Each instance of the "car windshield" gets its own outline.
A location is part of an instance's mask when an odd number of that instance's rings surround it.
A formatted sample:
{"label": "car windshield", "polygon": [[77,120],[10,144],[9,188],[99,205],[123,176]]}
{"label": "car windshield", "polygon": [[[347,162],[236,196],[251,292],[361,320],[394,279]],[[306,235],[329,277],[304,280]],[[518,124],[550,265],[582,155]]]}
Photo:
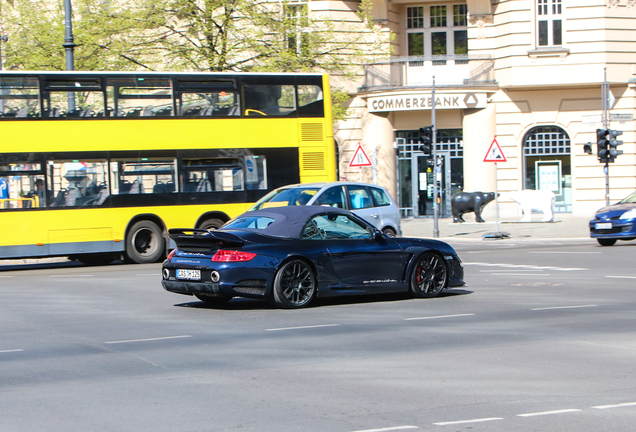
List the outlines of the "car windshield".
{"label": "car windshield", "polygon": [[258,201],[250,210],[253,211],[267,208],[287,206],[304,205],[319,191],[319,188],[301,187],[297,187],[293,188],[283,188],[275,190]]}
{"label": "car windshield", "polygon": [[624,199],[619,202],[620,203],[636,203],[636,192],[634,192]]}

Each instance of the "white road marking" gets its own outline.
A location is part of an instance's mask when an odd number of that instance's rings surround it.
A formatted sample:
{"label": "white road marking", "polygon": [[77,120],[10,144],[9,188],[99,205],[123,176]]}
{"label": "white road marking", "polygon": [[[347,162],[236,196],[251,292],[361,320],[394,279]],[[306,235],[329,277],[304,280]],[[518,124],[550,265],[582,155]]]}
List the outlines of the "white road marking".
{"label": "white road marking", "polygon": [[528,273],[491,273],[492,275],[511,276],[551,276],[551,274],[546,274]]}
{"label": "white road marking", "polygon": [[585,271],[590,269],[584,268],[566,268],[551,266],[538,266],[534,265],[512,264],[500,263],[468,262],[463,262],[463,266],[478,266],[493,267],[514,268],[519,269],[538,270],[542,269],[545,270],[568,271]]}
{"label": "white road marking", "polygon": [[434,316],[424,317],[417,317],[403,319],[406,321],[413,320],[421,320],[436,319],[445,318],[460,317],[469,316],[473,316],[476,314],[455,314],[453,315]]}
{"label": "white road marking", "polygon": [[598,305],[575,305],[571,306],[564,306],[552,307],[538,308],[530,309],[533,311],[551,310],[556,309],[566,309],[581,308],[598,307]]}
{"label": "white road marking", "polygon": [[549,251],[551,252],[543,251],[530,251],[526,253],[533,254],[599,254],[602,252],[594,252],[590,251],[586,252],[564,251]]}
{"label": "white road marking", "polygon": [[329,327],[340,326],[340,324],[326,324],[322,325],[317,325],[305,326],[293,327],[279,328],[267,329],[264,331],[279,331],[288,330],[307,329],[312,328]]}
{"label": "white road marking", "polygon": [[625,279],[636,279],[636,276],[606,276],[604,277],[608,278]]}
{"label": "white road marking", "polygon": [[538,416],[551,415],[567,413],[575,412],[579,412],[582,410],[578,409],[564,409],[562,410],[547,411],[541,412],[529,413],[523,414],[519,414],[518,417],[529,417]]}
{"label": "white road marking", "polygon": [[54,278],[73,278],[90,277],[94,277],[94,275],[83,274],[79,274],[77,275],[50,275],[47,277]]}
{"label": "white road marking", "polygon": [[632,402],[628,403],[624,403],[611,405],[595,406],[591,408],[595,409],[608,409],[625,407],[636,406],[636,402]]}
{"label": "white road marking", "polygon": [[25,350],[23,349],[12,349],[8,350],[1,350],[0,353],[7,353],[18,352],[22,352]]}
{"label": "white road marking", "polygon": [[[480,272],[485,272],[489,273],[496,272],[517,272],[521,270],[514,270],[516,269],[508,270],[496,270],[492,269],[490,270],[480,270]],[[528,271],[543,272],[543,269],[526,269],[523,271]]]}
{"label": "white road marking", "polygon": [[390,427],[378,429],[368,429],[364,430],[352,431],[353,432],[378,432],[393,431],[400,430],[415,429],[419,429],[419,427],[417,426],[413,426],[408,425],[404,426],[400,426]]}
{"label": "white road marking", "polygon": [[138,274],[135,276],[158,276],[158,277],[162,275],[159,273],[154,273],[152,274]]}
{"label": "white road marking", "polygon": [[487,418],[477,419],[466,420],[456,421],[442,422],[432,423],[435,425],[441,426],[452,425],[461,424],[472,423],[485,422],[499,420],[503,420],[503,418],[495,417],[491,418]]}
{"label": "white road marking", "polygon": [[189,338],[193,336],[189,335],[181,335],[179,336],[170,336],[166,337],[150,338],[142,339],[128,340],[114,341],[104,342],[104,344],[115,344],[124,343],[139,342],[150,341],[165,340],[170,339],[185,338]]}
{"label": "white road marking", "polygon": [[15,276],[0,276],[0,278],[12,278]]}

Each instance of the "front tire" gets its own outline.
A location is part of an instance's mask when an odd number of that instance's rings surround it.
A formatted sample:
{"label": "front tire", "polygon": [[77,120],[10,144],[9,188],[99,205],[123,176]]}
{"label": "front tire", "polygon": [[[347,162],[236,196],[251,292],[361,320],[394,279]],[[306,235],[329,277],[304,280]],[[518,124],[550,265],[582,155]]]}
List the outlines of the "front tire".
{"label": "front tire", "polygon": [[288,309],[301,308],[306,306],[312,301],[315,296],[317,283],[316,278],[312,269],[308,263],[302,260],[294,259],[283,264],[277,273],[274,280],[273,295],[274,302],[278,307]]}
{"label": "front tire", "polygon": [[389,237],[397,237],[397,233],[396,232],[393,228],[389,227],[385,227],[382,231],[383,233]]}
{"label": "front tire", "polygon": [[618,241],[615,239],[605,239],[597,238],[597,242],[602,246],[612,246]]}
{"label": "front tire", "polygon": [[156,223],[147,220],[143,220],[135,223],[129,231],[126,240],[126,255],[129,260],[136,263],[152,263],[158,261],[163,255],[165,251],[165,242],[161,228]]}
{"label": "front tire", "polygon": [[416,259],[411,275],[410,282],[411,290],[414,296],[421,298],[432,298],[438,296],[441,291],[445,288],[448,280],[448,271],[442,257],[432,252],[425,252]]}

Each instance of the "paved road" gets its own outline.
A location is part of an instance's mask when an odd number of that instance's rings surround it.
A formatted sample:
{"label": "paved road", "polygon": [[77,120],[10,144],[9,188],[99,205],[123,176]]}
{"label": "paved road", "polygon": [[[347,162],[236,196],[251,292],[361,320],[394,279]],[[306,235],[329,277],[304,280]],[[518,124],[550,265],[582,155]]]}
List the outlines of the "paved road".
{"label": "paved road", "polygon": [[468,285],[431,300],[389,296],[321,301],[316,307],[298,311],[276,310],[261,302],[237,299],[220,309],[210,308],[193,298],[164,292],[159,285],[160,265],[117,265],[93,267],[64,263],[1,267],[0,274],[0,425],[1,431],[218,431],[265,432],[307,431],[344,432],[376,430],[469,431],[631,431],[636,421],[636,338],[634,242],[604,249],[591,240],[580,241],[516,243],[509,241],[454,244],[465,263]]}

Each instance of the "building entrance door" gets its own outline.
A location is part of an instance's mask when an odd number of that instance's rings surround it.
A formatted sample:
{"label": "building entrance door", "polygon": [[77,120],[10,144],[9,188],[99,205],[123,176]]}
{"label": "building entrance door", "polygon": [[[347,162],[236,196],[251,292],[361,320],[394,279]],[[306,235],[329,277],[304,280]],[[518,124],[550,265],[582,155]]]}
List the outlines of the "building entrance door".
{"label": "building entrance door", "polygon": [[413,157],[411,160],[411,172],[416,174],[412,185],[412,191],[413,213],[414,217],[430,216],[434,216],[434,181],[437,181],[437,187],[438,217],[450,217],[451,213],[450,201],[451,195],[451,171],[450,156],[448,152],[441,152],[437,151],[437,163],[435,164],[432,156],[426,156],[420,152],[413,152]]}

